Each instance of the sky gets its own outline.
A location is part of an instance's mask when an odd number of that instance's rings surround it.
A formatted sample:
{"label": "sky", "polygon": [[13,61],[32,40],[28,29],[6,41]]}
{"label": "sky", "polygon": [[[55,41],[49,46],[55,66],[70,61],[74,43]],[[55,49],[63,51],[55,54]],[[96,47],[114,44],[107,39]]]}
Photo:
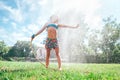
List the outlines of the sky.
{"label": "sky", "polygon": [[[63,20],[62,22],[67,24],[74,25],[77,23],[77,20],[80,20],[81,17],[77,19],[76,18],[80,16],[84,16],[83,17],[84,22],[88,24],[91,29],[102,29],[103,23],[103,21],[102,20],[107,17],[112,16],[117,19],[118,22],[120,22],[120,4],[119,6],[120,1],[118,0],[0,0],[0,41],[4,40],[3,41],[8,45],[11,46],[15,44],[17,40],[24,41],[30,41],[30,39],[31,35],[35,33],[42,28],[43,25],[48,21],[50,16],[54,14],[56,14],[60,17],[62,17],[61,20]],[[37,44],[42,46],[42,44],[46,37],[46,31],[45,31],[42,33],[37,37],[36,38],[34,43],[38,43]],[[70,20],[74,23],[69,22]],[[75,19],[72,19],[73,18]]]}

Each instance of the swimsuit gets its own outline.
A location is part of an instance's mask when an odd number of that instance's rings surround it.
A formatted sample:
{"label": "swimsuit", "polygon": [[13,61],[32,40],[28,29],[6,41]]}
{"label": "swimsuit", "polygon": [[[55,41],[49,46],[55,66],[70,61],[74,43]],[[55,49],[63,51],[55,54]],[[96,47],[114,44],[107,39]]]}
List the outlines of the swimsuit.
{"label": "swimsuit", "polygon": [[[57,46],[58,48],[58,42],[56,38],[55,39],[47,38],[46,40],[46,44],[45,45],[47,48],[52,49],[53,48],[54,50]],[[58,29],[58,26],[55,24],[48,24],[47,28],[51,27],[55,27],[53,28]]]}
{"label": "swimsuit", "polygon": [[49,24],[48,23],[47,28],[51,27],[55,27],[53,28],[58,29],[58,25],[56,24],[51,23],[53,24]]}

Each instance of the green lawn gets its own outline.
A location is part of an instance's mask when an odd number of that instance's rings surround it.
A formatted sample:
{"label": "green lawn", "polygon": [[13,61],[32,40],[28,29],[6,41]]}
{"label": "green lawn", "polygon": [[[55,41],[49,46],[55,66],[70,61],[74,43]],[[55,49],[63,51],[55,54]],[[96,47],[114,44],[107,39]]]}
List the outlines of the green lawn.
{"label": "green lawn", "polygon": [[[75,63],[77,64],[71,64],[73,63],[69,64],[63,63],[62,66],[63,70],[61,71],[49,69],[46,69],[44,66],[37,62],[14,62],[0,61],[0,80],[120,80],[120,64],[79,64]],[[57,62],[56,64],[54,63],[50,63],[50,67],[57,68]]]}

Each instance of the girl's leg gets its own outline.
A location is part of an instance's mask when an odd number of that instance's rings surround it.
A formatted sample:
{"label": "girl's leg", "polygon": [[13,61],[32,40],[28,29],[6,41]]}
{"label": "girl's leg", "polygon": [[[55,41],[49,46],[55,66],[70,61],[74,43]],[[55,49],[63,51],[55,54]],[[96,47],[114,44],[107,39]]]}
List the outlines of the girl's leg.
{"label": "girl's leg", "polygon": [[50,49],[48,48],[46,48],[46,54],[47,52],[46,57],[46,68],[48,68],[49,62],[50,53]]}
{"label": "girl's leg", "polygon": [[56,47],[55,50],[56,55],[58,63],[58,66],[61,71],[61,60],[59,54],[59,47]]}

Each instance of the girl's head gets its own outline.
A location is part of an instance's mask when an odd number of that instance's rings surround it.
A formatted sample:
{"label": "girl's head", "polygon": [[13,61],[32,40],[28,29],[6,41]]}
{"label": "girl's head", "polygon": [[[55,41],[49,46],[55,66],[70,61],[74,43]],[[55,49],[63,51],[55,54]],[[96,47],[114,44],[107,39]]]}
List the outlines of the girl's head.
{"label": "girl's head", "polygon": [[50,18],[50,21],[53,23],[57,23],[58,21],[58,16],[54,15],[53,14]]}

